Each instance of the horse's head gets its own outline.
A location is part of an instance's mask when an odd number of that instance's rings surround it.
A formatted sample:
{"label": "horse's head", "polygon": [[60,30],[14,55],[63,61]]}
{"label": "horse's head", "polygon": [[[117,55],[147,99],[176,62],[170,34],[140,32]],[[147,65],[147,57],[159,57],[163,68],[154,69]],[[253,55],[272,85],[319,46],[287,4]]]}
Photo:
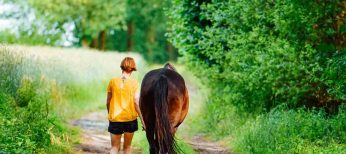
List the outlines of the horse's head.
{"label": "horse's head", "polygon": [[171,64],[170,63],[166,63],[164,66],[165,69],[169,69],[175,71],[176,71],[175,67]]}

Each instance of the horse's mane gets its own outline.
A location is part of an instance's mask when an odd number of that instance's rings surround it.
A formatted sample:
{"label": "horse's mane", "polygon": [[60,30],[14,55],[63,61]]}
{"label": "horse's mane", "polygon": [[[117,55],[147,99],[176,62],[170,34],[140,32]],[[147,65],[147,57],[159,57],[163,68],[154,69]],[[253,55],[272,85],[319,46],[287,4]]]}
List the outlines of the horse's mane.
{"label": "horse's mane", "polygon": [[175,71],[176,71],[175,67],[171,64],[170,63],[166,63],[164,66],[165,69],[169,69]]}

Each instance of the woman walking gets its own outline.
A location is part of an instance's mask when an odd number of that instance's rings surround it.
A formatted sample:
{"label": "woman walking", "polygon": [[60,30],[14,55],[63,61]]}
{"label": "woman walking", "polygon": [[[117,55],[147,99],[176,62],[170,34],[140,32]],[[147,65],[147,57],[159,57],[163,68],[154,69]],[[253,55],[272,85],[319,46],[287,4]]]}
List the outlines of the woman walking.
{"label": "woman walking", "polygon": [[140,113],[138,102],[139,102],[139,85],[137,80],[131,78],[132,71],[136,71],[136,67],[134,59],[130,57],[125,57],[122,61],[120,66],[122,70],[122,75],[119,77],[112,78],[109,83],[107,90],[107,105],[109,124],[108,130],[111,136],[111,145],[112,147],[110,153],[113,154],[118,154],[120,150],[121,140],[122,134],[124,134],[124,141],[123,148],[124,154],[131,154],[131,144],[134,132],[138,130],[137,118]]}

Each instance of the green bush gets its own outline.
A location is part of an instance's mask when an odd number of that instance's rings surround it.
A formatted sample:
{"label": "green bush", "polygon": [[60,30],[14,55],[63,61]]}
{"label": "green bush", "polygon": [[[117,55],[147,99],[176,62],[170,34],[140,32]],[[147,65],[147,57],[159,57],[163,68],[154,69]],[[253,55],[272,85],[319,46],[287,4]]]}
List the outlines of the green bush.
{"label": "green bush", "polygon": [[35,95],[35,88],[32,82],[29,81],[31,80],[23,79],[19,88],[16,92],[16,102],[19,107],[23,107],[27,106],[30,101],[32,100]]}
{"label": "green bush", "polygon": [[235,106],[241,111],[246,111],[256,113],[267,111],[280,104],[286,104],[293,108],[303,106],[329,106],[331,112],[336,111],[335,107],[346,100],[345,86],[346,82],[345,26],[344,9],[346,4],[340,0],[331,2],[327,1],[282,1],[278,2],[268,1],[225,1],[175,0],[169,12],[170,17],[173,21],[170,36],[171,40],[179,49],[180,53],[184,56],[183,61],[191,67],[196,73],[201,78],[211,87],[211,95],[216,96],[218,101],[226,102]]}

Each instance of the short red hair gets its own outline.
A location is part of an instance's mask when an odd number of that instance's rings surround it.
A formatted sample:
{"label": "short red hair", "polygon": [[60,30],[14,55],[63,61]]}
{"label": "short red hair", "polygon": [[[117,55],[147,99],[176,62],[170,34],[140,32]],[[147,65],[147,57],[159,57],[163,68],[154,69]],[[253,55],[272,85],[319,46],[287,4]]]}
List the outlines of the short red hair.
{"label": "short red hair", "polygon": [[125,57],[122,61],[120,67],[123,71],[130,73],[133,71],[136,71],[136,65],[134,59],[131,57]]}

